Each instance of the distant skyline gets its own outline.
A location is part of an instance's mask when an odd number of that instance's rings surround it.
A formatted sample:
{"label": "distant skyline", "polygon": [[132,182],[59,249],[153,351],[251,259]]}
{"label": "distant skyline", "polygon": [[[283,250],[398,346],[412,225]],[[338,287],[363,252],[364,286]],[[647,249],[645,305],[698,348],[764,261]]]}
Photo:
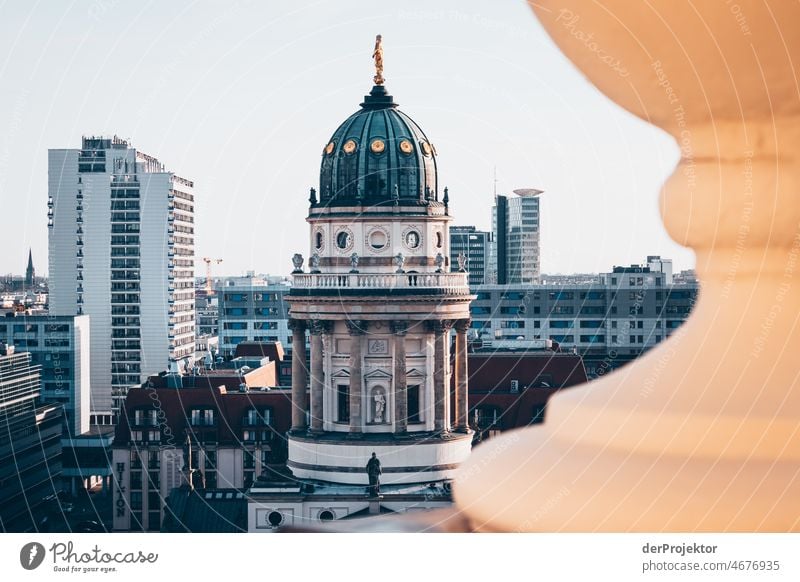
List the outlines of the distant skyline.
{"label": "distant skyline", "polygon": [[0,273],[24,274],[30,246],[38,276],[47,273],[47,149],[80,147],[81,135],[116,135],[130,139],[134,147],[159,158],[170,171],[196,181],[196,275],[204,273],[203,255],[224,259],[214,273],[233,275],[250,270],[278,275],[290,273],[292,253],[308,255],[307,204],[309,187],[317,187],[320,155],[334,129],[355,109],[372,86],[372,50],[376,33],[383,34],[386,86],[402,109],[420,125],[437,148],[440,186],[449,186],[454,224],[490,229],[494,167],[501,195],[526,186],[542,189],[542,273],[599,272],[616,265],[642,262],[649,253],[674,259],[675,271],[694,267],[693,253],[669,240],[658,215],[658,189],[678,161],[678,149],[670,137],[616,107],[591,86],[557,50],[522,0],[438,2],[369,3],[352,1],[124,3],[113,0],[97,0],[83,4],[8,2],[0,6],[0,197]]}

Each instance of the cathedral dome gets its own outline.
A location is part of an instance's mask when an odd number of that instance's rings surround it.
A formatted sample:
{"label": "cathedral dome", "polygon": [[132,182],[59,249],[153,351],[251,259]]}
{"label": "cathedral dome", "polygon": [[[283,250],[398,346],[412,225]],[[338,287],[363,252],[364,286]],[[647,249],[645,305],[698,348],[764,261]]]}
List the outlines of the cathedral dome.
{"label": "cathedral dome", "polygon": [[436,158],[436,152],[421,128],[409,117],[402,112],[382,84],[376,84],[361,104],[361,109],[350,116],[337,128],[323,150],[320,174],[320,206],[378,205],[397,202],[405,206],[438,201]]}

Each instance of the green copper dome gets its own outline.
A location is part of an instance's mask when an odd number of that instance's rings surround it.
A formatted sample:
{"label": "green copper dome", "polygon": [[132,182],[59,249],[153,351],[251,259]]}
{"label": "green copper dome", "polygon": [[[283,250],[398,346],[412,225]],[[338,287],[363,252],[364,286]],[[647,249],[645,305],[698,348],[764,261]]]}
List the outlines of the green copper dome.
{"label": "green copper dome", "polygon": [[312,201],[312,205],[332,206],[374,205],[399,203],[403,205],[428,204],[439,200],[437,183],[436,152],[419,126],[400,110],[383,85],[375,85],[358,110],[338,127],[323,150],[320,177],[319,202]]}

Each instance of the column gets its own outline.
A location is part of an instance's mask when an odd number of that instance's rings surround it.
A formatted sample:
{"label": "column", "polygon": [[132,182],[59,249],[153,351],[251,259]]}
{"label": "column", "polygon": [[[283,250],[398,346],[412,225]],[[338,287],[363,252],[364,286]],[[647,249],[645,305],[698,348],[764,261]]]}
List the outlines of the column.
{"label": "column", "polygon": [[455,429],[459,431],[467,432],[468,428],[468,363],[467,340],[467,331],[470,325],[470,320],[459,320],[456,324],[456,343],[455,366]]}
{"label": "column", "polygon": [[362,372],[363,358],[363,340],[368,324],[366,321],[347,320],[347,325],[351,340],[349,368],[350,375],[349,394],[350,416],[350,434],[360,434],[362,430],[362,380],[363,376]]}
{"label": "column", "polygon": [[445,385],[446,379],[445,369],[447,365],[445,344],[451,324],[449,320],[436,320],[431,323],[431,329],[434,334],[434,369],[433,373],[434,389],[434,431],[441,432],[448,430],[449,426],[448,418],[446,420],[446,404],[445,400],[448,396],[449,391]]}
{"label": "column", "polygon": [[310,390],[311,430],[317,432],[321,432],[323,428],[323,391],[324,387],[323,354],[323,333],[326,333],[329,324],[325,321],[314,320],[310,328],[311,338],[310,369]]}
{"label": "column", "polygon": [[408,406],[407,396],[406,359],[405,338],[408,327],[408,323],[404,321],[392,321],[391,328],[394,335],[394,395],[395,429],[395,433],[405,433],[407,429],[408,414],[407,410]]}
{"label": "column", "polygon": [[306,325],[304,321],[291,318],[288,323],[293,334],[292,339],[292,431],[301,431],[306,429],[307,392],[306,391],[308,372],[306,365],[306,358],[305,335]]}

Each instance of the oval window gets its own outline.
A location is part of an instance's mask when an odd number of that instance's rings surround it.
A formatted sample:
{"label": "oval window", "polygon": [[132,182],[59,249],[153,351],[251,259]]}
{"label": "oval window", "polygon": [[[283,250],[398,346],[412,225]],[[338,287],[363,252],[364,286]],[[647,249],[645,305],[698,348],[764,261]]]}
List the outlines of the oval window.
{"label": "oval window", "polygon": [[405,241],[406,244],[409,248],[414,249],[418,248],[420,244],[420,234],[416,231],[411,231],[406,234]]}
{"label": "oval window", "polygon": [[349,245],[350,236],[348,232],[342,231],[337,234],[336,240],[337,246],[341,249],[346,249]]}
{"label": "oval window", "polygon": [[370,234],[369,239],[369,243],[372,248],[376,250],[382,249],[386,246],[388,242],[388,238],[385,232],[381,230],[375,230]]}

